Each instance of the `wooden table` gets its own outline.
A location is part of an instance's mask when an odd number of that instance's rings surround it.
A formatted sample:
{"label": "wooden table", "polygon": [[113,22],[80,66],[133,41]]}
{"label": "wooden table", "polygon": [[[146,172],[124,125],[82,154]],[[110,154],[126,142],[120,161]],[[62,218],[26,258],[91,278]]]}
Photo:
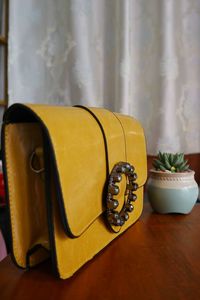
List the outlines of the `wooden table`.
{"label": "wooden table", "polygon": [[52,275],[49,261],[28,272],[21,270],[14,266],[9,257],[3,260],[0,264],[0,300],[35,299],[39,300],[64,299],[82,300],[87,299],[92,300],[103,299],[116,300],[121,299],[176,300],[200,300],[200,205],[197,204],[190,215],[161,215],[153,213],[146,202],[143,214],[139,221],[121,236],[114,241],[91,261],[88,263],[71,278],[67,280],[56,279]]}

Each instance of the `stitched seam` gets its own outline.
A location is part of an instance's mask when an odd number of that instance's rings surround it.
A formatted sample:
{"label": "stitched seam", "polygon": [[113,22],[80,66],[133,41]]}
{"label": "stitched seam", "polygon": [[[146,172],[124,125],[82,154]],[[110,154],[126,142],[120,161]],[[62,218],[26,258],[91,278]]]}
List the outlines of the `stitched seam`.
{"label": "stitched seam", "polygon": [[[117,119],[121,125],[123,131],[125,146],[125,152],[126,162],[127,160],[127,146],[126,135],[124,129],[124,128],[121,121],[118,117],[116,113],[112,112]],[[142,184],[138,186],[140,187],[138,188],[140,188],[144,185]]]}
{"label": "stitched seam", "polygon": [[110,168],[109,163],[109,153],[107,139],[106,133],[105,133],[103,125],[102,126],[101,122],[96,114],[89,108],[85,106],[79,105],[75,105],[74,107],[80,108],[86,111],[94,118],[98,125],[101,131],[103,137],[105,150],[106,158],[106,176],[109,177],[109,172]]}
{"label": "stitched seam", "polygon": [[[13,201],[14,197],[12,193],[13,189],[12,190],[12,185],[10,181],[11,175],[12,177],[12,172],[9,163],[9,149],[8,151],[9,138],[8,129],[6,125],[5,130],[5,155],[7,174],[8,194],[9,203],[10,209],[10,218],[11,230],[12,242],[13,254],[18,264],[19,264],[24,267],[24,265],[23,258],[19,256],[17,247],[16,234],[16,229],[15,231],[16,225],[16,217],[15,219],[14,214]],[[32,264],[37,264],[37,258],[36,260],[33,256],[32,258]]]}
{"label": "stitched seam", "polygon": [[124,141],[125,153],[125,157],[127,163],[127,146],[126,137],[123,125],[122,125],[121,121],[118,117],[114,112],[112,112],[113,114],[116,118],[120,124],[123,132]]}
{"label": "stitched seam", "polygon": [[5,130],[5,157],[6,161],[7,177],[8,191],[8,195],[10,210],[10,219],[12,235],[12,241],[13,253],[18,262],[22,265],[23,265],[21,258],[19,258],[17,251],[16,242],[15,235],[16,237],[15,224],[15,220],[13,212],[14,211],[13,206],[13,202],[12,186],[10,182],[11,171],[9,163],[8,154],[8,146],[9,140],[8,129],[6,125]]}

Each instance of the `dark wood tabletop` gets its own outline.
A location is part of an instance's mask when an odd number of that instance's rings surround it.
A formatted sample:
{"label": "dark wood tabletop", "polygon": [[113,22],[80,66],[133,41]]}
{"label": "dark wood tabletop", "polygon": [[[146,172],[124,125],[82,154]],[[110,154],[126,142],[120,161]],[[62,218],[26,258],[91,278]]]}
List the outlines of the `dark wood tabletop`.
{"label": "dark wood tabletop", "polygon": [[171,215],[161,215],[153,213],[147,202],[145,203],[144,211],[140,219],[120,237],[115,240],[92,260],[79,270],[72,278],[65,280],[54,278],[51,271],[50,262],[44,263],[30,271],[24,271],[17,268],[11,261],[10,257],[5,258],[0,264],[0,300],[11,300],[25,299],[30,300],[34,299],[41,300],[64,299],[83,300],[87,299],[92,300],[103,299],[116,300],[120,299],[153,300],[180,300],[184,299],[189,300],[200,300],[200,204],[196,204],[191,214],[187,215],[169,214]]}

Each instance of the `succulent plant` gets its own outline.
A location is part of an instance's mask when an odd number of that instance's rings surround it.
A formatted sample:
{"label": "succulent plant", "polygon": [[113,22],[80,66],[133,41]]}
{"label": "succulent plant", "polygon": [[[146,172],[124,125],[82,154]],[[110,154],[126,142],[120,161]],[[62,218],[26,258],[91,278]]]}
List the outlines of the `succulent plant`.
{"label": "succulent plant", "polygon": [[185,160],[184,155],[183,153],[178,153],[174,154],[170,153],[165,153],[159,152],[156,159],[153,160],[153,165],[156,170],[160,171],[169,172],[169,171],[173,173],[178,172],[185,172],[189,170],[189,167],[188,160]]}

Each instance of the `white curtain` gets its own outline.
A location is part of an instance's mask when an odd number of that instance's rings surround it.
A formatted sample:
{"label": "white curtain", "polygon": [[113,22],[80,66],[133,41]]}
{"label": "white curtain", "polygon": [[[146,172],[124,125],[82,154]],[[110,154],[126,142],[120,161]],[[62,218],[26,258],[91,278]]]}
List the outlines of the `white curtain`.
{"label": "white curtain", "polygon": [[103,106],[112,110],[134,116],[141,121],[145,130],[149,154],[155,154],[158,150],[169,151],[183,151],[187,153],[200,152],[200,0],[39,0],[10,0],[9,64],[9,88],[10,104],[17,102],[29,102],[72,105],[81,104],[92,106]]}

